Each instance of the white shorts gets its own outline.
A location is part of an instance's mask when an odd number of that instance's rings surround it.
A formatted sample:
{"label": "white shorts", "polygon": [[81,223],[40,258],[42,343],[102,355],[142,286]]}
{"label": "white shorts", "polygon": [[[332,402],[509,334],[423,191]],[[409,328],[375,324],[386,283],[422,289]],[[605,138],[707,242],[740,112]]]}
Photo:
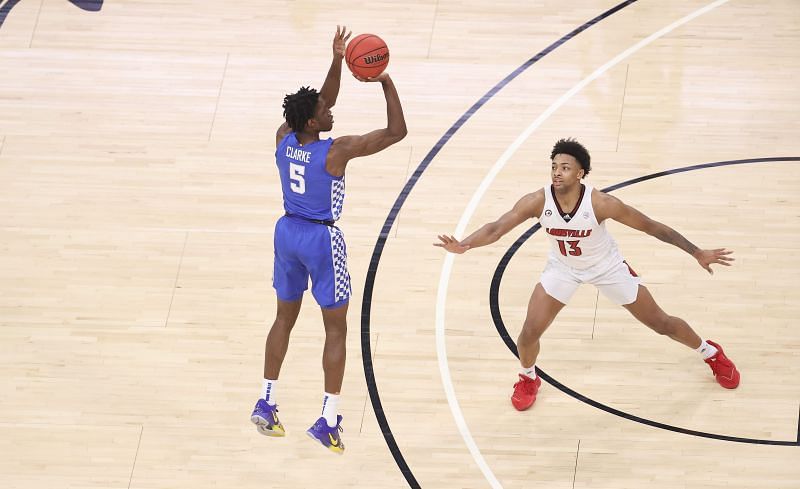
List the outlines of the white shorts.
{"label": "white shorts", "polygon": [[546,293],[563,304],[567,304],[581,283],[588,283],[594,285],[610,300],[617,305],[624,305],[632,303],[636,300],[641,279],[624,261],[598,273],[594,267],[586,270],[574,269],[553,258],[549,258],[546,266],[541,276],[540,281]]}

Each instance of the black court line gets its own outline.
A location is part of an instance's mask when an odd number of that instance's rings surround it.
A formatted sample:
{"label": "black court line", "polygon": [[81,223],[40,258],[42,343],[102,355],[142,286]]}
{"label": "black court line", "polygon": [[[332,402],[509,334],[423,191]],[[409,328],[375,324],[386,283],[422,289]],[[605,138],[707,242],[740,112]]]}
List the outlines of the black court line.
{"label": "black court line", "polygon": [[[800,412],[798,416],[798,428],[797,439],[793,441],[784,441],[747,438],[697,431],[658,422],[618,410],[587,397],[562,384],[542,370],[536,366],[537,373],[546,381],[569,396],[601,410],[632,421],[662,429],[694,436],[741,443],[788,446],[800,446]],[[515,356],[519,357],[516,344],[510,337],[502,319],[499,306],[499,290],[504,272],[515,253],[541,227],[538,222],[522,234],[512,245],[499,262],[491,282],[489,295],[491,315],[496,328],[502,340]],[[745,164],[800,161],[800,157],[775,157],[771,158],[759,158],[725,161],[695,165],[659,172],[628,180],[605,188],[602,192],[607,192],[664,176],[702,169]]]}
{"label": "black court line", "polygon": [[[69,2],[85,11],[96,12],[101,10],[104,2],[104,0],[69,0]],[[4,5],[3,0],[0,0],[0,27],[1,29],[12,8],[18,4],[21,0],[8,0]],[[41,11],[41,4],[40,9]]]}
{"label": "black court line", "polygon": [[1,0],[0,0],[0,28],[2,28],[6,18],[10,12],[12,8],[18,4],[20,0],[8,0],[4,5]]}
{"label": "black court line", "polygon": [[527,61],[495,85],[464,113],[443,135],[420,163],[395,201],[383,225],[375,245],[365,280],[361,317],[361,345],[363,366],[369,395],[376,418],[387,445],[399,468],[411,488],[420,487],[399,448],[390,427],[381,403],[373,367],[370,340],[371,301],[379,264],[386,241],[397,216],[412,190],[432,161],[454,134],[487,102],[511,81],[544,57],[585,30],[637,1],[638,0],[628,0],[621,3],[583,24],[553,43]]}

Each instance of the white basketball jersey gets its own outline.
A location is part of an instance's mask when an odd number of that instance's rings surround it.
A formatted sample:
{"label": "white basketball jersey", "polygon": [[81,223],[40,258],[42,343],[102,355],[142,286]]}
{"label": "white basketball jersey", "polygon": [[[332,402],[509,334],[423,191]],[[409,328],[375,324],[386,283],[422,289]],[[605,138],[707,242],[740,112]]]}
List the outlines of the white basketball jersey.
{"label": "white basketball jersey", "polygon": [[616,243],[606,229],[605,223],[598,223],[592,204],[592,186],[583,183],[584,189],[576,209],[562,210],[555,198],[551,184],[544,187],[545,203],[539,222],[552,243],[550,256],[573,269],[583,270],[595,267],[602,268],[614,266],[622,262],[623,260]]}

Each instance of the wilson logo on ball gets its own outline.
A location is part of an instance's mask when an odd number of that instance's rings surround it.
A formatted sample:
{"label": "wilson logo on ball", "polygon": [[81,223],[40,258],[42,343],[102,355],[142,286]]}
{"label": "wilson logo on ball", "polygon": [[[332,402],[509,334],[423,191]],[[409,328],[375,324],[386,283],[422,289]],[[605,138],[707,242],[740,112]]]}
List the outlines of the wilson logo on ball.
{"label": "wilson logo on ball", "polygon": [[383,54],[379,54],[367,56],[364,57],[363,60],[365,64],[371,64],[379,62],[384,60],[390,55],[387,53]]}

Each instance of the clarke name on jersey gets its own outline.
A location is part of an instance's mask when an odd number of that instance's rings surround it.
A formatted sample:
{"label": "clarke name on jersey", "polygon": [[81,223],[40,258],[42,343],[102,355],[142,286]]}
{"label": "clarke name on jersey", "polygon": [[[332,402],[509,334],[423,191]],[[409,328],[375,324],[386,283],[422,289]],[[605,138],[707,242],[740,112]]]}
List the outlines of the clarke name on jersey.
{"label": "clarke name on jersey", "polygon": [[295,148],[291,146],[287,146],[286,151],[286,157],[299,161],[306,163],[309,163],[311,154],[310,152]]}

